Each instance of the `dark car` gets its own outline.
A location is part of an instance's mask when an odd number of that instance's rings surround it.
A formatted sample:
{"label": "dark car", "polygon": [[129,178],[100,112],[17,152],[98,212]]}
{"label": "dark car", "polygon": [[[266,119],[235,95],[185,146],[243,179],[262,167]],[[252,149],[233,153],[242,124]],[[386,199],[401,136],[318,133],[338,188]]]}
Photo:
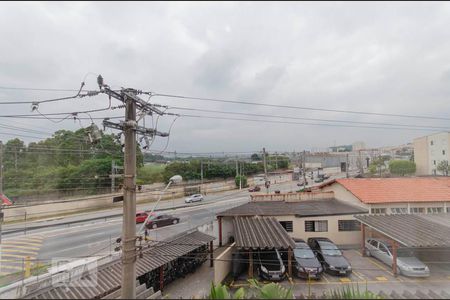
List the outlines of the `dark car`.
{"label": "dark car", "polygon": [[152,219],[148,220],[145,226],[149,229],[155,229],[157,228],[179,223],[180,219],[177,217],[172,216],[174,215],[163,214],[159,215]]}
{"label": "dark car", "polygon": [[286,275],[286,269],[280,254],[278,250],[274,249],[275,250],[261,251],[256,254],[256,258],[255,263],[257,266],[258,273],[261,278],[267,280],[276,281],[280,281],[284,279]]}
{"label": "dark car", "polygon": [[343,255],[342,253],[332,241],[326,238],[308,238],[308,244],[314,252],[321,263],[324,270],[326,272],[333,275],[344,276],[348,276],[352,271],[351,265]]}
{"label": "dark car", "polygon": [[306,279],[319,279],[323,271],[322,265],[317,258],[314,253],[308,245],[304,240],[295,240],[294,257],[296,262],[295,267],[296,272],[295,273],[298,277]]}
{"label": "dark car", "polygon": [[249,188],[248,191],[251,192],[256,192],[261,190],[262,189],[258,186],[256,186]]}

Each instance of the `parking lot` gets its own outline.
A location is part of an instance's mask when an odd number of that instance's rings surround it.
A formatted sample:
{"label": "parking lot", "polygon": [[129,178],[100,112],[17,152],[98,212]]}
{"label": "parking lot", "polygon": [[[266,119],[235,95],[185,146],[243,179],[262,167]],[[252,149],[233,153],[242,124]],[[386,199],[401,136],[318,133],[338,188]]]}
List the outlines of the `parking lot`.
{"label": "parking lot", "polygon": [[[395,276],[392,272],[391,268],[373,257],[362,257],[359,250],[343,250],[344,256],[348,259],[352,266],[353,271],[351,275],[347,277],[338,277],[327,274],[323,274],[322,279],[317,281],[309,281],[295,277],[284,280],[281,284],[287,287],[293,287],[295,295],[312,293],[320,296],[326,290],[338,288],[341,286],[350,284],[356,286],[363,290],[367,287],[370,291],[377,292],[382,291],[389,292],[394,290],[400,292],[407,290],[411,292],[418,290],[450,291],[450,262],[445,262],[427,263],[432,274],[427,278],[418,278],[406,277],[401,275]],[[248,285],[245,276],[236,281],[231,281],[231,287],[236,288]]]}

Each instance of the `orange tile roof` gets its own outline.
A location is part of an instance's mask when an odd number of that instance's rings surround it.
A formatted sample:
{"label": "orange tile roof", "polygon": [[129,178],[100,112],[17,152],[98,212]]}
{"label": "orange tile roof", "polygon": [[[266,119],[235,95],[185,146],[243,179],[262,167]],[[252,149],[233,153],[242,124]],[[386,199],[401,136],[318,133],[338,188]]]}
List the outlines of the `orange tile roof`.
{"label": "orange tile roof", "polygon": [[450,177],[414,177],[412,178],[352,178],[336,179],[336,182],[340,184],[364,203],[368,204],[375,203],[388,203],[411,202],[429,202],[450,201]]}

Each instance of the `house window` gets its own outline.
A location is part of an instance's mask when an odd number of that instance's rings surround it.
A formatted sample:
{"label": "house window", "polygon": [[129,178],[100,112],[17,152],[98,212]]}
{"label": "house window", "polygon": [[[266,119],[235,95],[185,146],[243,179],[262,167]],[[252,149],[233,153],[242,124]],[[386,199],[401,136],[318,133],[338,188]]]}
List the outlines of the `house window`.
{"label": "house window", "polygon": [[393,208],[389,209],[391,210],[391,214],[407,214],[407,208],[400,208],[396,207],[398,208]]}
{"label": "house window", "polygon": [[386,214],[386,208],[372,208],[371,211],[372,214]]}
{"label": "house window", "polygon": [[441,213],[443,212],[443,208],[441,207],[428,207],[427,209],[427,213],[431,214],[434,213]]}
{"label": "house window", "polygon": [[445,155],[445,150],[442,150],[442,154]]}
{"label": "house window", "polygon": [[433,146],[433,141],[432,142],[431,140],[430,145]]}
{"label": "house window", "polygon": [[280,221],[280,223],[284,229],[288,232],[293,232],[293,222],[291,221]]}
{"label": "house window", "polygon": [[447,213],[450,213],[450,207],[447,207],[446,210]]}
{"label": "house window", "polygon": [[436,160],[433,160],[433,164],[436,165]]}
{"label": "house window", "polygon": [[356,220],[338,220],[338,230],[341,231],[360,231],[361,227],[360,222]]}
{"label": "house window", "polygon": [[425,209],[422,207],[414,207],[410,208],[410,213],[413,214],[420,214],[425,213]]}
{"label": "house window", "polygon": [[324,221],[305,221],[305,232],[327,232],[328,230],[328,221],[326,220],[322,220]]}

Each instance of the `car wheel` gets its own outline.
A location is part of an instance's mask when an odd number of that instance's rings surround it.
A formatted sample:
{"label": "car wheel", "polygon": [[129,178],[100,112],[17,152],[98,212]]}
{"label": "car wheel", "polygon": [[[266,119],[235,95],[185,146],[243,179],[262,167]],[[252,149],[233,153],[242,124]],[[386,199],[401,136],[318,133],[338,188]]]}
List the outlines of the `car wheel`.
{"label": "car wheel", "polygon": [[152,225],[152,228],[155,229],[158,227],[156,223]]}
{"label": "car wheel", "polygon": [[367,249],[365,249],[365,255],[368,257],[372,256],[371,255],[370,251]]}
{"label": "car wheel", "polygon": [[174,221],[171,223],[176,224],[178,223],[178,220],[176,219],[174,220],[172,220]]}

